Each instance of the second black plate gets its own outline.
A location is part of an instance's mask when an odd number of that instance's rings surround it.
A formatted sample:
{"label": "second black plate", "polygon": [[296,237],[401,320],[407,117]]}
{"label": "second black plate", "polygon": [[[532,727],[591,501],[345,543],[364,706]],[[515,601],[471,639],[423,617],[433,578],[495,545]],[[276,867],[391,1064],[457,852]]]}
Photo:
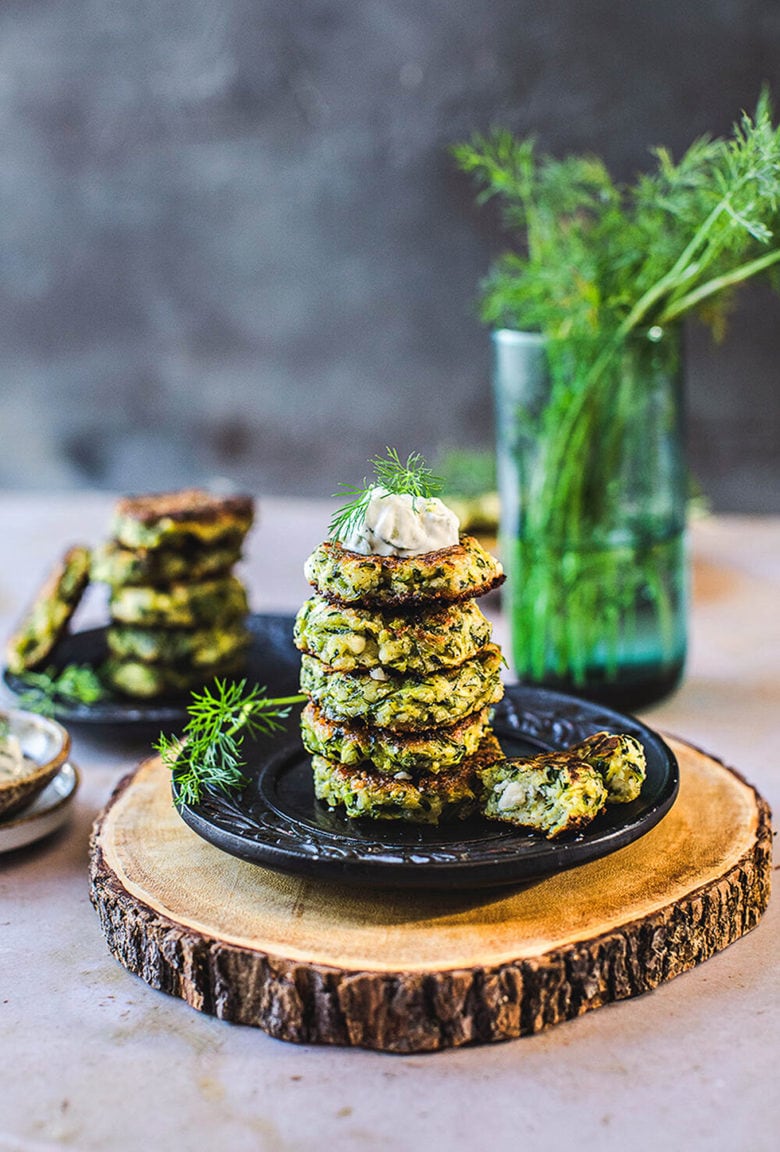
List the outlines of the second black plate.
{"label": "second black plate", "polygon": [[[271,695],[284,696],[297,693],[300,656],[292,645],[293,616],[254,614],[246,618],[251,637],[244,675],[250,684],[267,686]],[[103,700],[91,704],[58,702],[53,713],[63,723],[75,722],[96,725],[139,725],[178,724],[186,720],[190,692],[147,701],[111,694]],[[86,665],[98,669],[107,656],[106,627],[71,633],[58,644],[50,663],[58,671],[70,664]],[[5,669],[3,677],[7,686],[18,696],[28,690],[24,680]]]}

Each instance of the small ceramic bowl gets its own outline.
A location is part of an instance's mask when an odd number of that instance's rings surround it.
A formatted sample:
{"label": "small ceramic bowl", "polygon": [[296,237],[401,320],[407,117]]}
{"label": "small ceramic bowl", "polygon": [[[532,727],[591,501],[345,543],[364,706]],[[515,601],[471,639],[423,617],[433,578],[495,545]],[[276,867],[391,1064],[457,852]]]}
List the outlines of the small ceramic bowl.
{"label": "small ceramic bowl", "polygon": [[0,781],[0,820],[4,820],[16,814],[31,804],[60,770],[67,760],[70,752],[71,739],[67,730],[55,721],[26,710],[0,710],[0,719],[8,722],[11,734],[17,737],[23,753],[32,762],[28,772],[16,778]]}

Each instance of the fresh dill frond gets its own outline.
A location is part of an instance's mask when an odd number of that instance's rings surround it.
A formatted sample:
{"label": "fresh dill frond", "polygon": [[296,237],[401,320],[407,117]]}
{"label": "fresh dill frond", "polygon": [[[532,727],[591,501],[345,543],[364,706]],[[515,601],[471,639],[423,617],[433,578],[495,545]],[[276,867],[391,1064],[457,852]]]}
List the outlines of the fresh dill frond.
{"label": "fresh dill frond", "polygon": [[372,461],[378,484],[392,494],[408,494],[416,498],[429,498],[437,495],[443,489],[443,481],[433,473],[420,453],[412,453],[407,457],[406,462],[402,463],[396,449],[386,448],[387,460],[376,456]]}
{"label": "fresh dill frond", "polygon": [[161,735],[154,745],[165,766],[171,770],[176,790],[175,803],[179,806],[197,803],[201,798],[203,790],[209,788],[227,793],[245,786],[243,743],[246,735],[267,734],[281,730],[292,706],[305,700],[304,696],[269,699],[266,689],[257,685],[248,689],[246,681],[229,682],[216,678],[213,692],[207,687],[200,693],[195,692],[187,709],[189,719],[180,737]]}
{"label": "fresh dill frond", "polygon": [[374,473],[374,480],[363,479],[362,485],[340,485],[343,494],[352,498],[333,515],[329,527],[329,536],[333,539],[344,539],[363,524],[369,502],[376,488],[382,488],[389,494],[409,494],[414,500],[434,497],[443,490],[444,483],[428,466],[420,453],[415,452],[408,455],[405,462],[401,461],[397,450],[386,447],[386,458],[377,456],[370,460]]}
{"label": "fresh dill frond", "polygon": [[451,149],[459,167],[476,181],[479,203],[496,198],[515,244],[493,263],[481,292],[481,317],[493,327],[540,331],[547,337],[551,356],[558,342],[571,362],[588,367],[638,328],[669,324],[693,311],[719,335],[733,304],[734,288],[755,276],[771,273],[780,260],[780,128],[773,123],[769,93],[763,90],[752,116],[744,112],[728,137],[696,139],[676,163],[667,148],[652,149],[652,166],[631,184],[617,183],[600,160],[587,156],[555,157],[538,153],[533,138],[517,139],[507,129],[497,129]]}
{"label": "fresh dill frond", "polygon": [[19,703],[21,707],[46,716],[54,716],[58,705],[93,704],[106,698],[109,694],[97,671],[90,665],[68,664],[58,672],[53,666],[41,672],[29,671],[19,678],[25,689],[19,696]]}

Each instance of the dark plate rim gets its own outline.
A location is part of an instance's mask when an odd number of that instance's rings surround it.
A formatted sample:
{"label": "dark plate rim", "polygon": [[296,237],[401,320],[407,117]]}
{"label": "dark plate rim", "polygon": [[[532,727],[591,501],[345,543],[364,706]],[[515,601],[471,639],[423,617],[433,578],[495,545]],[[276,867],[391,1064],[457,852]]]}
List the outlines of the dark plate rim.
{"label": "dark plate rim", "polygon": [[[499,888],[531,882],[611,854],[649,832],[670,811],[679,791],[679,769],[675,755],[660,735],[635,717],[551,690],[511,683],[495,712],[494,729],[500,740],[520,742],[544,749],[560,749],[602,728],[629,732],[641,740],[648,755],[648,778],[638,800],[626,806],[613,805],[584,832],[554,841],[503,825],[494,825],[477,816],[459,827],[476,836],[443,846],[435,840],[439,832],[415,828],[419,840],[398,840],[398,825],[376,821],[356,821],[327,812],[334,832],[323,832],[285,806],[274,787],[290,759],[307,759],[299,739],[290,734],[261,757],[247,789],[233,797],[211,793],[197,805],[177,807],[182,818],[193,831],[220,850],[261,867],[314,879],[387,888]],[[366,840],[364,826],[371,825],[371,838]]]}

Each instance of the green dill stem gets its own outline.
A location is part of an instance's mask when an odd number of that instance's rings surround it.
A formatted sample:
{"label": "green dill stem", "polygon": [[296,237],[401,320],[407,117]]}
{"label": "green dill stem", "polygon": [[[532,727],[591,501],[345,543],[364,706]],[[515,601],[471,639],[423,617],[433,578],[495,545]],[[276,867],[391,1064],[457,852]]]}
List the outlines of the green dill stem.
{"label": "green dill stem", "polygon": [[[727,211],[737,192],[757,174],[752,168],[717,203],[696,231],[670,270],[642,295],[619,325],[612,337],[587,374],[586,381],[592,384],[600,378],[617,350],[629,334],[644,320],[651,308],[667,294],[673,294],[675,283],[688,281],[698,274],[707,263],[690,264],[694,257],[706,243],[709,236],[722,214]],[[765,264],[766,256],[743,266],[743,279],[760,271],[780,257],[780,252],[767,254],[774,257]],[[739,279],[733,271],[724,282],[724,286],[737,283]],[[672,315],[680,315],[684,309],[679,307],[673,311]],[[705,295],[710,295],[719,289],[713,286]]]}
{"label": "green dill stem", "polygon": [[262,712],[271,710],[276,711],[304,701],[308,698],[302,694],[283,698],[274,698],[270,700],[261,699],[259,709],[257,701],[247,701],[241,705],[234,721],[225,731],[224,735],[229,738],[237,734],[246,724],[248,720],[256,715],[262,717]]}
{"label": "green dill stem", "polygon": [[154,747],[161,754],[163,762],[171,771],[178,788],[177,804],[198,803],[204,784],[228,791],[244,785],[238,735],[245,729],[254,732],[263,731],[270,732],[281,727],[278,721],[288,714],[290,706],[305,701],[306,697],[300,694],[283,698],[267,698],[254,690],[234,708],[227,707],[232,699],[242,691],[244,683],[227,688],[224,683],[217,681],[219,696],[213,697],[206,691],[202,697],[196,696],[189,710],[190,718],[179,741],[162,735]]}
{"label": "green dill stem", "polygon": [[658,323],[662,325],[695,307],[703,300],[725,288],[738,284],[770,267],[780,260],[780,248],[715,278],[671,302],[659,315]]}

